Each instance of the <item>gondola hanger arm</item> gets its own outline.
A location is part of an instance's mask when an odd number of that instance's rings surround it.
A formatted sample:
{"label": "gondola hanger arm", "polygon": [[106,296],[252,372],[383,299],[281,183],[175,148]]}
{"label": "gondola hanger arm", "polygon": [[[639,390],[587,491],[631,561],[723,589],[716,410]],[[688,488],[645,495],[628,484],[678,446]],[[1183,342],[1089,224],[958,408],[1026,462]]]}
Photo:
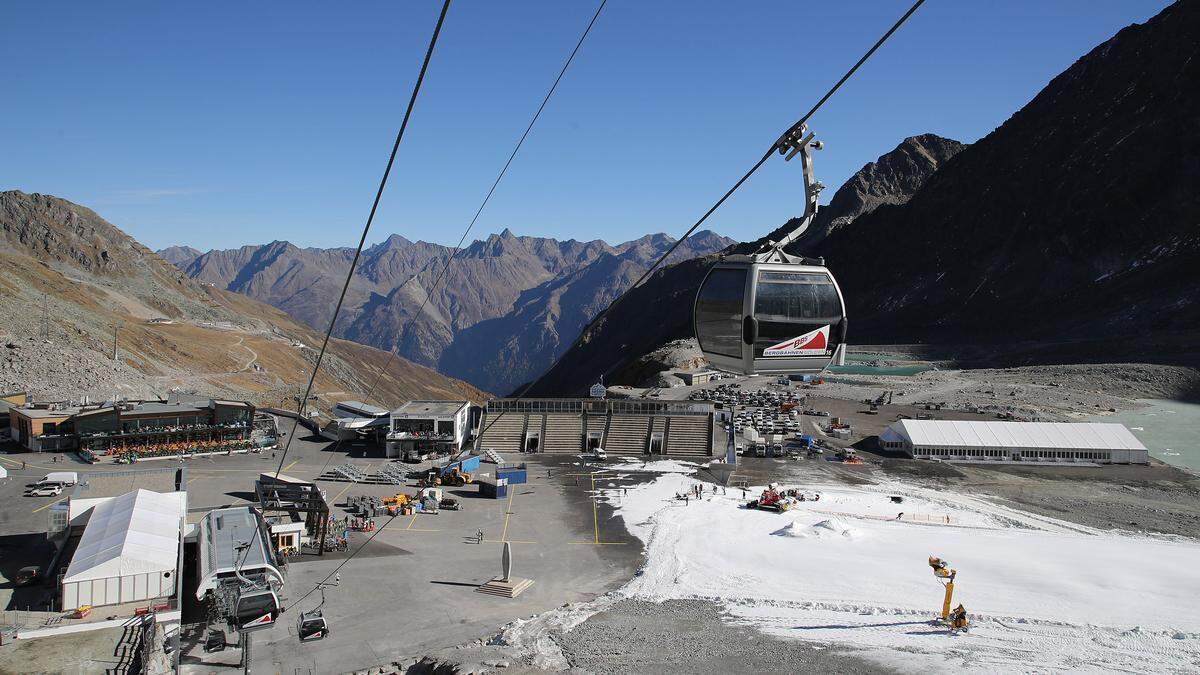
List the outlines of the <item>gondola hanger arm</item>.
{"label": "gondola hanger arm", "polygon": [[787,162],[799,155],[801,161],[804,186],[805,209],[798,225],[777,242],[769,239],[754,255],[765,254],[765,258],[778,258],[781,263],[790,259],[783,249],[801,236],[809,227],[819,208],[819,193],[826,187],[814,178],[812,152],[823,148],[823,142],[814,139],[815,134],[809,131],[806,124],[790,127],[776,142],[774,147]]}

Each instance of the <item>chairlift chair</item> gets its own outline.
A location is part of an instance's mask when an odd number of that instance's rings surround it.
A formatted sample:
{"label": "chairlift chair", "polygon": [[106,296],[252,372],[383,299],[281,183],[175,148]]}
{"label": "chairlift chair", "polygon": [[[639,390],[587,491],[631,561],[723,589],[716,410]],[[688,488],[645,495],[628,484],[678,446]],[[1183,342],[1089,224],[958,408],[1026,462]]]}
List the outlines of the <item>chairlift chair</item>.
{"label": "chairlift chair", "polygon": [[823,186],[813,178],[811,151],[823,147],[804,126],[779,141],[779,152],[788,153],[787,160],[800,154],[805,185],[806,205],[800,224],[778,242],[769,241],[753,254],[726,255],[713,264],[697,292],[693,316],[694,331],[704,356],[715,368],[744,375],[767,374],[815,373],[824,370],[833,360],[846,339],[847,324],[845,302],[838,284],[822,258],[808,258],[788,253],[783,249],[795,240],[809,227],[818,207],[818,195]]}

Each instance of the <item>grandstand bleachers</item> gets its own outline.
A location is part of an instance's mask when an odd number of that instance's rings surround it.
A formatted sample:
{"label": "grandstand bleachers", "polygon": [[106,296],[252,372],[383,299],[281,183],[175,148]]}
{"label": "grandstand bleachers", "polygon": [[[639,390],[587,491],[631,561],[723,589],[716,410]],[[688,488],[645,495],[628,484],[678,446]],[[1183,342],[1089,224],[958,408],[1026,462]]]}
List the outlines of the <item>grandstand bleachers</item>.
{"label": "grandstand bleachers", "polygon": [[530,401],[497,400],[490,403],[481,421],[482,435],[476,445],[477,450],[490,449],[500,453],[524,451],[526,437],[539,436],[537,452],[572,454],[586,451],[588,434],[602,434],[602,447],[610,453],[620,455],[643,455],[649,452],[652,435],[660,435],[664,444],[656,451],[667,455],[707,457],[713,452],[713,412],[693,403],[625,401],[599,401],[588,399],[546,399]]}
{"label": "grandstand bleachers", "polygon": [[643,454],[647,446],[650,417],[646,416],[634,416],[614,415],[611,419],[604,447],[609,453]]}
{"label": "grandstand bleachers", "polygon": [[710,455],[712,442],[711,437],[710,416],[701,416],[690,415],[686,416],[669,416],[669,427],[666,442],[666,453],[672,455],[689,455],[706,457]]}
{"label": "grandstand bleachers", "polygon": [[544,451],[548,453],[578,453],[582,451],[583,445],[583,420],[582,415],[574,413],[547,413],[545,417]]}
{"label": "grandstand bleachers", "polygon": [[478,446],[482,448],[489,448],[498,452],[517,452],[521,451],[526,420],[526,415],[514,413],[486,414],[481,421],[482,435]]}

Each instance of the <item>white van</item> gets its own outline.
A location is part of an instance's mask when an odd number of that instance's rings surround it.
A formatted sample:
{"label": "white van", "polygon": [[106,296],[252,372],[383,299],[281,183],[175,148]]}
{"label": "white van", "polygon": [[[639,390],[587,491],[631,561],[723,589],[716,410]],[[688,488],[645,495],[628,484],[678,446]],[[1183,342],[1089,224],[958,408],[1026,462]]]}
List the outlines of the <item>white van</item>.
{"label": "white van", "polygon": [[37,482],[39,486],[48,485],[59,485],[63,487],[68,487],[76,485],[78,481],[78,472],[51,472]]}

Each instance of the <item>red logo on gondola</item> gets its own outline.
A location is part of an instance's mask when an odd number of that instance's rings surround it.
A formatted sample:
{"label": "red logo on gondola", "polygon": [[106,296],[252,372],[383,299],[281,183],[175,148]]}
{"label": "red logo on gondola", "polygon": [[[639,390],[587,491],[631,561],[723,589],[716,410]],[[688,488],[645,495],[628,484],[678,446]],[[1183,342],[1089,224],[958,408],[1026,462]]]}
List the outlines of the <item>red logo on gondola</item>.
{"label": "red logo on gondola", "polygon": [[828,347],[830,326],[826,325],[820,328],[764,349],[764,356],[786,357],[791,356],[818,356],[825,355]]}
{"label": "red logo on gondola", "polygon": [[243,625],[247,626],[245,627],[264,625],[272,623],[273,620],[270,614],[266,614]]}

